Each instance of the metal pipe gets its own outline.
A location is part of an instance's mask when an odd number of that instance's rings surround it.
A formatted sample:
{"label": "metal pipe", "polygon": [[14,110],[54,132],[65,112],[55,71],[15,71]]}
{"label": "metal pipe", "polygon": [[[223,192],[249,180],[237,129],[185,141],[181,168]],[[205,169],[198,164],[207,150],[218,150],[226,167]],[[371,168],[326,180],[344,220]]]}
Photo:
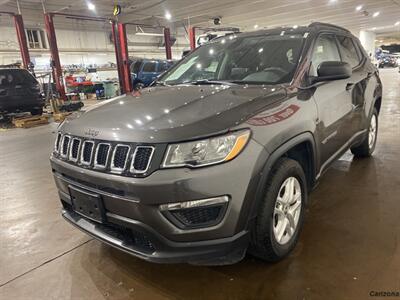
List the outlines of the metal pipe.
{"label": "metal pipe", "polygon": [[119,48],[121,53],[121,65],[123,77],[123,90],[125,94],[132,92],[133,88],[132,87],[131,75],[130,70],[130,65],[128,49],[127,37],[126,30],[126,25],[124,24],[118,23]]}
{"label": "metal pipe", "polygon": [[18,14],[17,14],[13,16],[17,35],[19,46],[23,64],[26,69],[30,69],[31,62],[28,47],[25,31],[22,15]]}
{"label": "metal pipe", "polygon": [[170,29],[168,28],[164,28],[164,39],[166,55],[166,58],[170,60],[171,59],[172,59],[171,43],[170,34]]}
{"label": "metal pipe", "polygon": [[190,49],[193,50],[196,48],[196,43],[195,30],[196,28],[192,26],[192,27],[189,28],[189,35]]}
{"label": "metal pipe", "polygon": [[61,66],[58,49],[56,36],[53,19],[53,13],[46,13],[44,16],[45,22],[45,26],[47,34],[51,56],[51,63],[53,71],[53,77],[55,81],[57,90],[62,100],[67,100],[65,92],[65,89],[63,81],[63,76]]}
{"label": "metal pipe", "polygon": [[122,66],[121,60],[122,62],[121,56],[121,52],[119,48],[119,47],[118,26],[116,22],[112,20],[111,24],[112,28],[112,34],[116,58],[116,62],[118,74],[119,82],[121,92],[122,94],[124,90],[123,87],[123,81],[124,83],[123,76],[124,78]]}

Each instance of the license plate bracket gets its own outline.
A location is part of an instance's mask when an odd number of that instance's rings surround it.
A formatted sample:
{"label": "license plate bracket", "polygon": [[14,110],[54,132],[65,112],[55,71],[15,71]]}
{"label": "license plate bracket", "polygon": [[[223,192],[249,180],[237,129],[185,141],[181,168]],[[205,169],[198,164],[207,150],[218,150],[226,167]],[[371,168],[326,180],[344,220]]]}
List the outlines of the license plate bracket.
{"label": "license plate bracket", "polygon": [[102,201],[101,196],[97,194],[78,188],[74,186],[69,186],[69,191],[71,199],[72,207],[75,212],[87,218],[100,223],[104,223],[105,219],[105,210]]}

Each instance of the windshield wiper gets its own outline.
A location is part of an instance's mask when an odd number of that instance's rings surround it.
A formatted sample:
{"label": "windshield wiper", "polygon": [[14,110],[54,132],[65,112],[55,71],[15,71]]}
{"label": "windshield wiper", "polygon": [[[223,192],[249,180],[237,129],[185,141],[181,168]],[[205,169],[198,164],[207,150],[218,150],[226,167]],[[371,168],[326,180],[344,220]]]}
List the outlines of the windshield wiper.
{"label": "windshield wiper", "polygon": [[219,85],[230,85],[235,84],[234,82],[226,81],[211,80],[205,79],[201,79],[203,80],[189,81],[181,83],[183,84],[202,85],[214,85],[212,84]]}

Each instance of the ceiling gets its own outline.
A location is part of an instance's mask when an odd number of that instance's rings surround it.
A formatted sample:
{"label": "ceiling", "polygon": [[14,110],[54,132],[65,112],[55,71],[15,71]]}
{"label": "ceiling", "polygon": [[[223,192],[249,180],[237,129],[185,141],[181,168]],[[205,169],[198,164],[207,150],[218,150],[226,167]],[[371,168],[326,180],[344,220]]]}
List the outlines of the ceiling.
{"label": "ceiling", "polygon": [[[213,18],[222,17],[222,26],[237,26],[243,31],[254,30],[255,26],[259,28],[287,25],[306,25],[313,21],[329,22],[345,27],[357,33],[361,30],[369,30],[374,31],[383,38],[387,36],[400,39],[400,24],[394,25],[400,21],[400,0],[247,0],[201,0],[197,1],[183,0],[129,0],[90,0],[96,7],[96,11],[90,11],[87,6],[88,0],[43,0],[44,6],[47,11],[55,11],[76,14],[111,17],[114,1],[122,6],[122,13],[119,17],[121,21],[125,21],[155,24],[163,24],[169,22],[163,17],[168,10],[172,16],[171,22],[176,26],[192,24],[207,27],[211,27]],[[25,22],[40,24],[43,20],[42,0],[19,0],[21,9]],[[0,10],[17,11],[17,0],[0,0]],[[374,12],[379,12],[379,16],[373,17]],[[356,6],[363,6],[360,10],[356,10]]]}

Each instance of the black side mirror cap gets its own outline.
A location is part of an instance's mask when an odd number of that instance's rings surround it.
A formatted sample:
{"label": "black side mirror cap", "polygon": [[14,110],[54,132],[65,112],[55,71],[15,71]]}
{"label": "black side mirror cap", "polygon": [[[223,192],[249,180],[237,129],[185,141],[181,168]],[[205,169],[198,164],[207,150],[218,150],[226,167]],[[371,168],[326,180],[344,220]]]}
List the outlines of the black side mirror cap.
{"label": "black side mirror cap", "polygon": [[318,67],[317,71],[318,75],[318,77],[313,77],[312,80],[313,83],[325,81],[330,81],[344,79],[351,77],[352,73],[352,69],[350,65],[349,64],[345,62],[335,61],[325,61],[327,62],[322,62]]}

